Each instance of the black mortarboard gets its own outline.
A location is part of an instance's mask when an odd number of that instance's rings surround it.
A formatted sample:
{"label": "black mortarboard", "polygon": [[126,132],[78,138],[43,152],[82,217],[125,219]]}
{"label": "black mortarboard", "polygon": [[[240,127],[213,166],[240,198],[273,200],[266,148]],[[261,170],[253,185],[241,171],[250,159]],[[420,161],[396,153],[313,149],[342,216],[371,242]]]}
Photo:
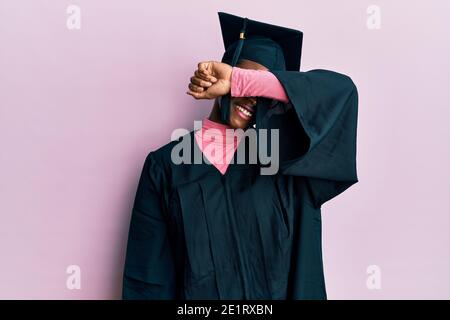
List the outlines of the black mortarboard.
{"label": "black mortarboard", "polygon": [[[221,12],[218,13],[225,48],[225,52],[222,58],[222,62],[235,66],[241,58],[254,61],[263,65],[272,71],[299,71],[300,65],[303,33],[300,31],[283,27],[252,20]],[[228,124],[229,118],[229,108],[230,96],[227,95],[220,98],[222,120]]]}
{"label": "black mortarboard", "polygon": [[[251,50],[245,50],[248,48],[262,49],[263,52],[251,54],[256,60],[251,60],[262,64],[272,71],[271,66],[280,67],[276,64],[277,56],[268,57],[264,55],[272,53],[279,54],[278,49],[281,48],[285,64],[285,70],[292,71],[299,71],[300,65],[303,33],[300,31],[283,27],[252,20],[221,12],[218,12],[219,18],[225,50],[224,58],[231,63],[234,53],[237,57],[236,64],[240,59],[248,59],[243,57],[247,53],[251,53]],[[242,43],[241,52],[234,50]],[[269,63],[268,66],[260,62]],[[250,38],[256,40],[251,42]]]}

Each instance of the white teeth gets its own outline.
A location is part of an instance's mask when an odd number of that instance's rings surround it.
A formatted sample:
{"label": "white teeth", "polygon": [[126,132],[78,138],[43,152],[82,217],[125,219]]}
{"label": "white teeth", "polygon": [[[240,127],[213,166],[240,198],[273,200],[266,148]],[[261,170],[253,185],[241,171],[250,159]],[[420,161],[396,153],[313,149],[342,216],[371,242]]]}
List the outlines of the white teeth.
{"label": "white teeth", "polygon": [[247,116],[250,117],[252,116],[252,112],[251,112],[244,108],[238,105],[237,107],[239,111],[240,111]]}

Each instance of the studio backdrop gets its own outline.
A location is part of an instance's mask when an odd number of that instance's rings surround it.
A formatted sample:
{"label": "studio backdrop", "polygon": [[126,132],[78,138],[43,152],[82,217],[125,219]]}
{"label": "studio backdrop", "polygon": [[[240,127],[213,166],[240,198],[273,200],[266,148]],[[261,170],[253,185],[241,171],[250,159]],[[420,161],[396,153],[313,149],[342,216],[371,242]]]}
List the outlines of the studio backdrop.
{"label": "studio backdrop", "polygon": [[287,1],[202,1],[0,0],[0,299],[120,299],[127,237],[133,201],[144,159],[149,152],[170,141],[171,132],[177,128],[193,129],[194,120],[202,120],[210,111],[211,101],[194,99],[185,93],[191,76],[199,61],[220,60],[224,49],[216,12],[222,11],[303,31],[302,70],[329,69],[349,75],[358,87],[359,103],[357,161],[359,182],[339,197],[328,202],[322,208],[324,266],[328,299],[450,299],[450,196],[450,128],[448,121],[450,114],[450,2],[443,0],[424,1],[388,0],[366,1]]}

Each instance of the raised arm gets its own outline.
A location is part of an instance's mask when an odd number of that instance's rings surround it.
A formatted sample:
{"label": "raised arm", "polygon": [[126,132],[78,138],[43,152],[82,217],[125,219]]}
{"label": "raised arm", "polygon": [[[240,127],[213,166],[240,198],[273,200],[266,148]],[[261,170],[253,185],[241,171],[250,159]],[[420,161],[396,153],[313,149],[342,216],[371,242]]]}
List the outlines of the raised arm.
{"label": "raised arm", "polygon": [[271,71],[261,70],[244,69],[236,67],[232,67],[231,84],[231,96],[236,97],[263,97],[281,101],[285,103],[289,102],[289,100],[284,89],[279,81]]}
{"label": "raised arm", "polygon": [[197,99],[212,99],[230,93],[234,97],[263,97],[278,100],[287,103],[289,100],[284,89],[279,81],[272,72],[264,70],[245,69],[231,66],[224,63],[212,61],[198,63],[198,68],[194,73],[190,80],[188,94]]}

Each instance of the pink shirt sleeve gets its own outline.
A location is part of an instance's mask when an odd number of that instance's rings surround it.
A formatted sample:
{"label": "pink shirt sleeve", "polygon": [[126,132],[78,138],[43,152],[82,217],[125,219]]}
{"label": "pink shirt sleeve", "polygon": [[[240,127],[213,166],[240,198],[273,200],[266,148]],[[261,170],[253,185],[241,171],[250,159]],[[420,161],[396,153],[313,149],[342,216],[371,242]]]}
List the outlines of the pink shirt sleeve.
{"label": "pink shirt sleeve", "polygon": [[231,97],[249,97],[251,96],[256,97],[260,96],[261,97],[269,98],[281,101],[285,103],[289,102],[289,100],[284,89],[276,76],[269,71],[263,70],[241,69],[243,68],[233,67],[231,79]]}

